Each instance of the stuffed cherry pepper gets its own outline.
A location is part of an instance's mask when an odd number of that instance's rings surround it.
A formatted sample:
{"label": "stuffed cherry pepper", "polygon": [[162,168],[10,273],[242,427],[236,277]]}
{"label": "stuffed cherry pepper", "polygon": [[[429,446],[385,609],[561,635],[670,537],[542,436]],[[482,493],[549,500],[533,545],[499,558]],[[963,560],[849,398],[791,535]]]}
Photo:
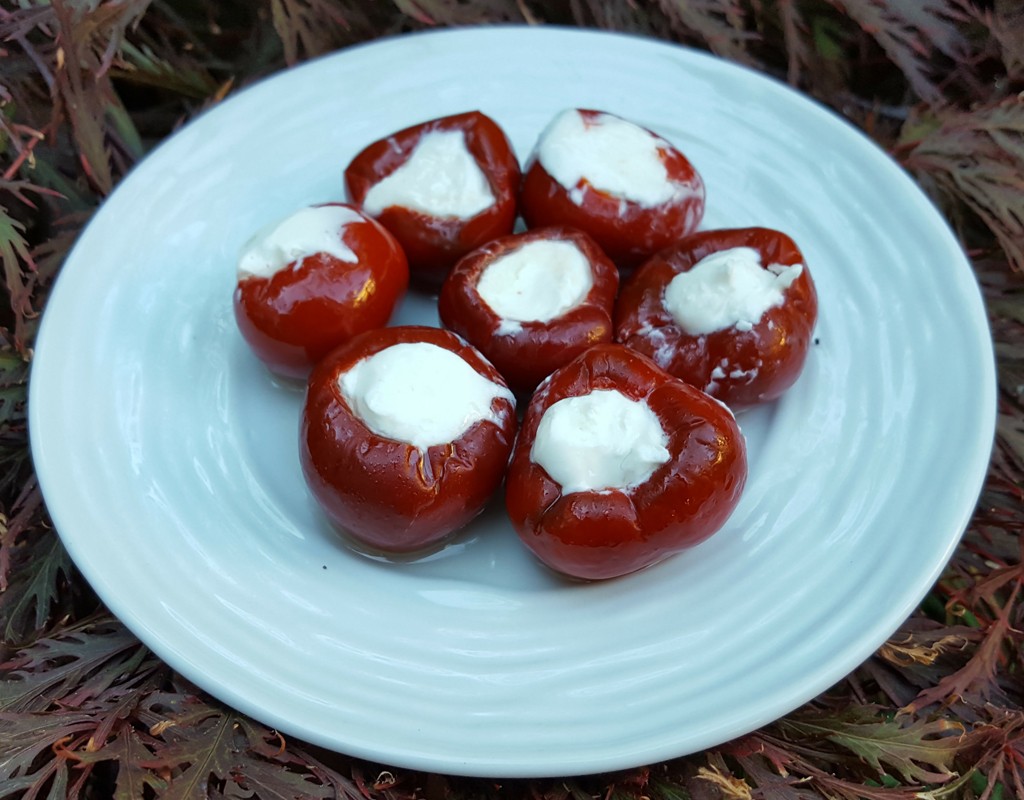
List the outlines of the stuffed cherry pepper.
{"label": "stuffed cherry pepper", "polygon": [[353,159],[344,172],[350,198],[395,235],[408,256],[414,280],[435,288],[440,285],[451,266],[462,256],[487,241],[511,233],[516,219],[516,198],[520,177],[520,165],[503,130],[490,118],[476,110],[415,125],[370,144]]}
{"label": "stuffed cherry pepper", "polygon": [[234,312],[239,330],[254,353],[274,372],[288,377],[305,378],[314,364],[336,346],[366,330],[385,325],[406,291],[409,279],[407,260],[397,241],[381,225],[348,204],[331,203],[304,208],[258,233],[244,246],[237,265],[237,282],[234,294]]}
{"label": "stuffed cherry pepper", "polygon": [[651,259],[624,285],[616,309],[616,340],[652,358],[661,368],[738,409],[775,399],[794,383],[804,367],[817,317],[817,294],[801,252],[789,236],[771,229],[749,228],[699,232]]}
{"label": "stuffed cherry pepper", "polygon": [[738,503],[747,475],[746,444],[730,410],[701,391],[668,375],[645,357],[615,343],[595,346],[543,382],[528,405],[506,477],[506,507],[519,538],[541,561],[562,574],[583,579],[605,579],[634,572],[700,542],[720,530]]}
{"label": "stuffed cherry pepper", "polygon": [[446,279],[438,299],[441,322],[476,346],[497,368],[515,392],[529,395],[546,376],[596,343],[611,342],[614,332],[612,319],[619,278],[617,268],[587,235],[567,227],[553,227],[515,234],[492,241],[461,259]]}
{"label": "stuffed cherry pepper", "polygon": [[587,232],[620,268],[629,269],[661,249],[694,231],[703,217],[705,194],[703,182],[694,167],[678,149],[655,133],[610,113],[572,109],[560,113],[543,131],[526,165],[520,195],[520,212],[529,227],[568,225]]}
{"label": "stuffed cherry pepper", "polygon": [[432,547],[471,521],[484,507],[501,482],[516,430],[514,397],[497,371],[473,348],[452,333],[436,328],[406,326],[377,329],[355,338],[320,363],[310,376],[301,422],[300,460],[308,487],[331,521],[365,548],[386,553],[410,553]]}

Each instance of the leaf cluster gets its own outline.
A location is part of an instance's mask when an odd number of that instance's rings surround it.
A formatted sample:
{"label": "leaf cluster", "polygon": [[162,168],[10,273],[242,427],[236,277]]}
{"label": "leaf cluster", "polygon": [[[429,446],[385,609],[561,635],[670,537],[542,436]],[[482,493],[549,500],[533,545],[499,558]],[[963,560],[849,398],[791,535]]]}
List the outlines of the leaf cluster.
{"label": "leaf cluster", "polygon": [[[1024,286],[1024,9],[1014,0],[400,0],[359,3],[348,0],[164,0],[18,0],[0,6],[0,487],[0,798],[236,798],[525,798],[549,800],[683,798],[1024,798],[1024,614],[1021,530],[1024,523]],[[37,323],[61,263],[90,215],[139,159],[186,120],[261,76],[350,44],[430,27],[496,23],[576,25],[626,31],[696,46],[775,76],[833,108],[889,150],[943,209],[971,256],[988,305],[998,360],[1000,393],[999,430],[984,494],[962,545],[921,608],[869,661],[814,702],[760,731],[705,753],[622,773],[547,781],[481,781],[395,770],[293,742],[206,696],[163,664],[105,611],[76,572],[48,521],[28,453],[26,395]]]}

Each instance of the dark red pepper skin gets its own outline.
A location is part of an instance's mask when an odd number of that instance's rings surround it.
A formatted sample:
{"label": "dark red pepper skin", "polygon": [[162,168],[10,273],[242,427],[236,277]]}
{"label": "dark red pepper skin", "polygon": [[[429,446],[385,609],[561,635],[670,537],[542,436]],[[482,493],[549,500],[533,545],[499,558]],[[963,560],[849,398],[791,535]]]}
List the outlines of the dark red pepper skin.
{"label": "dark red pepper skin", "polygon": [[371,188],[406,162],[425,133],[433,131],[463,131],[468,150],[487,177],[496,202],[476,215],[466,219],[437,217],[403,207],[387,207],[376,218],[398,239],[407,255],[414,282],[428,288],[436,289],[459,258],[487,241],[511,233],[516,219],[516,197],[521,175],[520,166],[505,133],[495,121],[478,111],[471,111],[426,122],[404,129],[371,144],[356,155],[345,170],[345,181],[350,198],[360,206]]}
{"label": "dark red pepper skin", "polygon": [[[575,188],[582,192],[582,201],[577,205],[570,197],[570,191],[550,175],[534,155],[525,167],[519,199],[520,213],[529,228],[557,225],[567,225],[583,231],[592,237],[609,257],[623,270],[630,271],[653,254],[695,231],[703,217],[705,202],[705,189],[702,179],[688,159],[670,143],[659,137],[662,143],[659,150],[670,180],[689,189],[685,196],[657,206],[647,207],[594,188],[584,178]],[[591,110],[579,110],[585,119],[605,113]]]}
{"label": "dark red pepper skin", "polygon": [[364,216],[361,221],[347,224],[341,238],[359,259],[357,263],[345,262],[325,253],[312,254],[266,278],[253,276],[242,279],[236,286],[233,299],[234,314],[241,334],[252,350],[273,372],[287,377],[305,379],[314,364],[334,348],[361,332],[386,325],[408,286],[409,275],[406,257],[394,237],[376,221]]}
{"label": "dark red pepper skin", "polygon": [[[459,261],[446,280],[439,295],[439,315],[444,326],[462,336],[479,349],[496,366],[516,394],[529,395],[547,375],[570,361],[594,344],[613,341],[614,329],[612,318],[619,280],[617,269],[591,238],[581,232],[565,227],[552,227],[515,234],[495,240],[472,252]],[[581,303],[550,321],[523,321],[516,330],[500,331],[502,320],[478,294],[477,284],[486,267],[497,259],[529,243],[547,240],[567,241],[574,244],[590,264],[593,285]]]}
{"label": "dark red pepper skin", "polygon": [[[701,231],[653,257],[624,284],[616,308],[616,340],[649,357],[669,373],[708,392],[737,410],[776,399],[796,381],[805,365],[817,317],[817,297],[813,280],[797,245],[788,235],[765,227]],[[750,331],[740,331],[734,327],[699,335],[689,334],[678,325],[664,304],[665,289],[672,279],[712,253],[737,247],[749,247],[759,251],[763,267],[774,264],[786,265],[805,264],[801,274],[784,292],[782,304],[768,309]],[[725,377],[712,375],[719,366]]]}
{"label": "dark red pepper skin", "polygon": [[[592,580],[612,578],[640,570],[708,538],[722,527],[738,503],[747,477],[746,443],[731,412],[718,401],[665,373],[647,358],[615,343],[593,347],[541,385],[526,410],[506,478],[506,508],[520,539],[544,564],[569,577]],[[540,421],[545,411],[557,401],[603,389],[615,389],[634,400],[645,400],[668,434],[670,460],[657,468],[648,480],[633,489],[576,492],[564,496],[559,485],[529,457]]]}
{"label": "dark red pepper skin", "polygon": [[500,424],[485,420],[473,425],[455,441],[429,447],[424,453],[407,443],[380,436],[369,429],[352,411],[337,384],[338,377],[360,360],[399,343],[424,342],[451,350],[465,359],[480,375],[504,387],[502,377],[476,350],[448,331],[432,327],[400,326],[368,331],[332,352],[310,374],[300,427],[300,462],[307,485],[330,520],[365,548],[386,553],[409,553],[433,547],[477,516],[501,483],[516,431],[515,404],[509,399],[497,398],[492,405]]}

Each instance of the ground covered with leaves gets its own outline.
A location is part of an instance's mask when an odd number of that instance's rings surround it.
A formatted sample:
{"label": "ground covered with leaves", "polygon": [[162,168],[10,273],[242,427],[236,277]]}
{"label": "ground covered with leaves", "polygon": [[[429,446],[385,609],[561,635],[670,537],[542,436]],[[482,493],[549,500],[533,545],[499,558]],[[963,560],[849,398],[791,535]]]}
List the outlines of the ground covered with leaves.
{"label": "ground covered with leaves", "polygon": [[[1024,503],[1024,9],[1018,0],[397,0],[258,0],[151,2],[144,0],[8,0],[0,8],[0,257],[4,290],[0,306],[0,798],[429,798],[758,798],[784,800],[819,798],[1024,798]],[[35,330],[63,258],[92,213],[137,160],[184,122],[258,77],[352,43],[436,26],[507,23],[580,25],[630,31],[695,46],[774,75],[844,114],[898,160],[943,210],[971,258],[986,298],[997,352],[1000,390],[997,441],[980,505],[950,565],[914,616],[867,662],[824,695],[768,727],[704,753],[612,775],[529,781],[489,781],[419,773],[354,760],[291,741],[218,703],[171,671],[104,609],[75,570],[47,518],[28,452],[26,396]]]}

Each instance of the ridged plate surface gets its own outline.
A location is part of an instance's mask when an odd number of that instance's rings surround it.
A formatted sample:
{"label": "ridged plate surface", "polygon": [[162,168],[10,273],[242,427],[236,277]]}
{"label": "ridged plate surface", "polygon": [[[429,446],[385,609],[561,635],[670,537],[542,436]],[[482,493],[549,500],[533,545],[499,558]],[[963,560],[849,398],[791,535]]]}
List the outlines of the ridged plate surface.
{"label": "ridged plate surface", "polygon": [[[781,85],[711,57],[640,38],[558,29],[499,28],[441,32],[381,41],[286,71],[231,98],[180,131],[135,169],[95,216],[65,265],[44,317],[31,383],[30,420],[35,464],[57,528],[78,566],[113,612],[166,661],[219,698],[290,735],[355,755],[432,771],[497,776],[569,775],[649,763],[715,745],[769,722],[827,688],[864,660],[909,615],[940,573],[970,517],[990,455],[995,403],[992,349],[980,295],[968,264],[941,218],[908,177],[857,131]],[[418,564],[384,564],[346,550],[314,507],[300,476],[296,445],[301,392],[274,382],[245,348],[230,312],[236,253],[252,231],[306,203],[343,199],[342,169],[362,146],[405,125],[477,107],[503,124],[522,159],[549,118],[569,106],[607,109],[660,132],[688,154],[709,186],[705,228],[762,225],[786,230],[802,246],[820,294],[819,341],[799,382],[781,401],[740,417],[750,450],[750,481],[740,506],[724,530],[703,545],[640,574],[592,586],[562,582],[529,558],[495,506],[448,549]],[[437,323],[431,300],[410,296],[398,319]]]}

